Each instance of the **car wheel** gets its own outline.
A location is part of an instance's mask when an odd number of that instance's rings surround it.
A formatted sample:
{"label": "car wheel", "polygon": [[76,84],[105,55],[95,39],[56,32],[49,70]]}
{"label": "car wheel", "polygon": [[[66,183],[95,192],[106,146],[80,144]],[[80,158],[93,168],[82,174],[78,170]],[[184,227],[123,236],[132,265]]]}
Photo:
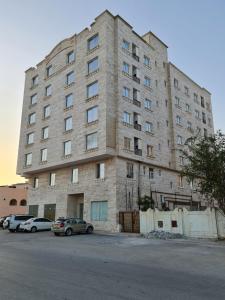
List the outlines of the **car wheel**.
{"label": "car wheel", "polygon": [[35,226],[34,226],[31,228],[31,232],[34,233],[37,231],[37,227]]}
{"label": "car wheel", "polygon": [[90,234],[93,233],[93,227],[89,226],[86,231],[86,233]]}
{"label": "car wheel", "polygon": [[55,237],[56,236],[59,236],[60,234],[56,232],[54,232]]}
{"label": "car wheel", "polygon": [[14,231],[18,232],[19,230],[20,225],[17,225],[16,230]]}
{"label": "car wheel", "polygon": [[71,236],[72,234],[72,229],[70,228],[68,228],[65,233],[66,236]]}

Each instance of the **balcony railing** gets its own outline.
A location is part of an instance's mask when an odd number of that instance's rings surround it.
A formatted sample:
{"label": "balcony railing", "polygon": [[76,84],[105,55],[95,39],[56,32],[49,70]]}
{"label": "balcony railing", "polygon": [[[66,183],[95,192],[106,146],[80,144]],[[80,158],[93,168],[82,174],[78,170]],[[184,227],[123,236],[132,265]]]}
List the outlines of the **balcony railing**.
{"label": "balcony railing", "polygon": [[134,128],[137,130],[141,131],[141,125],[137,123],[134,123]]}
{"label": "balcony railing", "polygon": [[142,155],[142,150],[137,148],[135,148],[134,151],[135,155],[143,156]]}
{"label": "balcony railing", "polygon": [[137,61],[139,62],[139,56],[138,56],[134,53],[132,53],[132,57]]}
{"label": "balcony railing", "polygon": [[141,107],[141,102],[138,100],[134,98],[133,100],[133,104],[139,107]]}
{"label": "balcony railing", "polygon": [[132,77],[134,81],[135,81],[140,84],[140,78],[139,78],[135,75],[132,76]]}

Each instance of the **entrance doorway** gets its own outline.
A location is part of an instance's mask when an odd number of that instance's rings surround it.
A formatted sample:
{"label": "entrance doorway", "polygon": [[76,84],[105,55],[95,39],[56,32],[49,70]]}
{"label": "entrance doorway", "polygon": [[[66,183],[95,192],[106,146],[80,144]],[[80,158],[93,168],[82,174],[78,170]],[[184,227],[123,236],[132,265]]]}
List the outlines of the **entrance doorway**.
{"label": "entrance doorway", "polygon": [[44,218],[47,218],[53,221],[55,220],[56,204],[45,204],[44,207]]}
{"label": "entrance doorway", "polygon": [[78,193],[80,194],[70,194],[68,195],[67,206],[67,216],[70,217],[75,217],[83,219],[83,215],[84,201],[84,194],[82,193]]}

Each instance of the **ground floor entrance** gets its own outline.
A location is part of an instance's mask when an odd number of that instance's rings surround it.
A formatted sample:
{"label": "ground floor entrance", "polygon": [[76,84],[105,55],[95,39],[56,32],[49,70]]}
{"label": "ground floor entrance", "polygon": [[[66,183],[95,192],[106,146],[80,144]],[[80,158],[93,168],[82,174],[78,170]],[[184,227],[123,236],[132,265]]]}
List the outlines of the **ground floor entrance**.
{"label": "ground floor entrance", "polygon": [[83,215],[84,201],[84,194],[82,193],[78,193],[80,194],[70,194],[68,195],[67,204],[67,217],[75,217],[83,219]]}
{"label": "ground floor entrance", "polygon": [[136,233],[140,233],[140,226],[139,215],[139,211],[122,211],[124,212],[119,212],[119,223],[121,227],[121,231],[124,232]]}

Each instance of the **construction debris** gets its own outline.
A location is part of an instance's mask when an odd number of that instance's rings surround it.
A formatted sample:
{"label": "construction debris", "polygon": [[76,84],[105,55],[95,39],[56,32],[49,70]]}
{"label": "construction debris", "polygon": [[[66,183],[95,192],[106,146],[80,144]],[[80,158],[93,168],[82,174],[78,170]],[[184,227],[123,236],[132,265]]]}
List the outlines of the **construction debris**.
{"label": "construction debris", "polygon": [[181,239],[185,238],[184,235],[183,235],[179,233],[173,233],[162,231],[158,231],[154,230],[148,233],[144,234],[143,233],[144,238],[151,239],[165,239],[163,240],[172,239]]}

